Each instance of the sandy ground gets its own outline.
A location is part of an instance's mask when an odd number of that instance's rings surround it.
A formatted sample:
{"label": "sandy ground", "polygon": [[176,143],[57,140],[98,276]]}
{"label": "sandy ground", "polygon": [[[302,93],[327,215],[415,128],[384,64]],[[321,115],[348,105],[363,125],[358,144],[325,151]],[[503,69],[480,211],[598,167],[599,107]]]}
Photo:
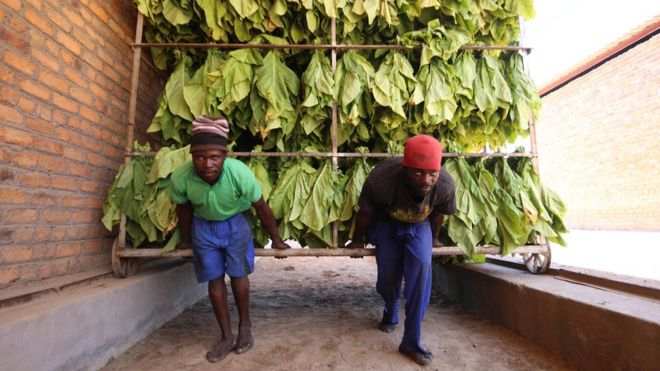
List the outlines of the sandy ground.
{"label": "sandy ground", "polygon": [[[341,257],[319,258],[296,257],[285,259],[262,258],[257,261],[255,273],[251,277],[251,306],[255,346],[247,353],[240,355],[232,353],[219,363],[213,364],[206,362],[204,355],[218,337],[218,330],[208,298],[201,300],[106,366],[104,370],[373,370],[568,370],[568,366],[559,359],[514,333],[463,311],[459,306],[448,302],[439,295],[434,293],[424,324],[424,343],[435,355],[433,362],[422,368],[397,352],[403,329],[401,324],[394,333],[386,334],[376,329],[382,310],[381,300],[375,290],[376,267],[374,258],[354,259]],[[230,303],[234,328],[236,329],[237,314],[232,299]]]}

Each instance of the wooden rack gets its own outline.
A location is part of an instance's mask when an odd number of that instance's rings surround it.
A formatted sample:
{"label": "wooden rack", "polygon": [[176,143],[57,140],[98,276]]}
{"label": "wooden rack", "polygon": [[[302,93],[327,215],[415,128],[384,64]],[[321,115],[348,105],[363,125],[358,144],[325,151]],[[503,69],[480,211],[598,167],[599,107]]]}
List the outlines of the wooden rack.
{"label": "wooden rack", "polygon": [[[143,48],[160,47],[193,48],[214,48],[235,49],[248,48],[271,49],[326,49],[331,51],[331,64],[333,73],[336,67],[337,51],[351,49],[363,49],[370,50],[383,49],[404,50],[422,46],[384,45],[342,45],[336,43],[336,19],[331,19],[331,44],[313,45],[289,44],[284,45],[264,44],[182,43],[142,43],[144,16],[138,11],[135,40],[131,45],[134,51],[131,81],[129,107],[126,130],[125,164],[129,163],[133,156],[153,156],[156,152],[135,152],[132,147],[135,123],[141,54]],[[113,245],[112,252],[112,263],[115,274],[120,277],[126,277],[137,273],[140,258],[149,258],[170,257],[187,258],[192,257],[192,250],[177,250],[165,253],[159,248],[128,248],[126,241],[126,216],[122,213],[120,219],[119,234]],[[336,171],[338,158],[391,158],[403,155],[387,153],[337,153],[337,106],[334,102],[332,106],[331,126],[332,152],[229,152],[228,156],[243,157],[328,157],[333,159],[333,167]],[[278,250],[270,249],[255,249],[255,255],[266,257],[325,256],[362,257],[375,255],[375,248],[349,249],[338,247],[338,222],[333,222],[333,248],[299,249]],[[544,273],[550,265],[550,247],[545,237],[541,235],[541,243],[537,245],[527,245],[516,248],[510,253],[522,255],[525,264],[531,273]],[[534,167],[538,168],[535,125],[532,119],[530,123],[531,153],[469,153],[459,152],[443,153],[443,157],[531,157]],[[468,45],[460,47],[466,50],[500,50],[530,52],[531,48],[516,46]],[[433,247],[433,256],[455,256],[464,254],[457,246]],[[500,246],[477,246],[475,250],[477,254],[500,254],[502,250]]]}

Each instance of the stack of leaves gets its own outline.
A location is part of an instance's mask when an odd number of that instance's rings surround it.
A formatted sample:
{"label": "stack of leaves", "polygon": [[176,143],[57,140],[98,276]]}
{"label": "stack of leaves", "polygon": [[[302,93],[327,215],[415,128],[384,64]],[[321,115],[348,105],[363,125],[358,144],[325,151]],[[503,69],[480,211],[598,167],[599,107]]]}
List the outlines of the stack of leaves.
{"label": "stack of leaves", "polygon": [[260,144],[265,150],[292,151],[301,150],[301,138],[310,138],[325,146],[330,146],[331,103],[337,102],[338,120],[338,147],[346,153],[359,146],[366,146],[373,152],[384,151],[389,141],[402,142],[411,135],[426,133],[454,143],[460,151],[476,151],[489,144],[492,148],[500,148],[528,134],[528,121],[540,108],[540,100],[533,85],[524,73],[521,55],[510,52],[503,53],[462,51],[446,60],[435,55],[416,69],[411,61],[416,53],[393,51],[382,54],[370,52],[347,51],[342,55],[333,74],[328,56],[318,51],[307,54],[297,54],[280,50],[262,51],[255,49],[242,49],[229,52],[210,51],[204,64],[192,69],[192,59],[184,55],[167,82],[148,133],[161,132],[164,140],[180,145],[188,145],[192,119],[203,114],[226,116],[232,125],[229,141],[240,144],[239,148],[251,148]]}
{"label": "stack of leaves", "polygon": [[[155,157],[134,157],[126,164],[121,167],[109,191],[109,195],[103,206],[104,214],[102,221],[107,230],[111,230],[119,224],[121,212],[126,215],[126,232],[132,245],[136,247],[146,242],[164,244],[166,249],[173,249],[179,241],[176,213],[176,206],[171,200],[169,188],[170,184],[169,178],[174,169],[190,158],[188,146],[177,150],[165,147],[158,151]],[[133,150],[140,151],[150,151],[150,144],[140,145],[135,141]]]}
{"label": "stack of leaves", "polygon": [[332,101],[338,102],[338,144],[346,152],[358,146],[367,146],[373,151],[383,151],[389,141],[401,142],[411,135],[423,132],[454,142],[461,151],[479,150],[487,144],[496,149],[527,135],[529,118],[540,110],[540,101],[532,83],[523,74],[521,56],[516,53],[500,53],[501,59],[483,51],[478,58],[470,51],[461,52],[449,61],[434,57],[416,72],[403,52],[390,52],[384,55],[377,71],[363,54],[355,51],[346,52],[338,62],[337,70],[332,74],[328,57],[315,51],[304,69],[294,63],[300,56],[273,51],[264,54],[256,49],[243,49],[226,53],[210,51],[205,63],[195,70],[190,68],[191,59],[185,56],[170,77],[161,96],[158,110],[147,132],[161,132],[165,140],[182,145],[189,143],[191,119],[202,114],[225,115],[232,124],[230,140],[241,144],[242,148],[261,145],[267,150],[291,151],[300,149],[300,139],[309,136],[326,146],[330,145],[328,136]]}
{"label": "stack of leaves", "polygon": [[[192,118],[205,114],[226,116],[230,122],[229,147],[238,150],[293,152],[297,151],[328,152],[332,149],[331,119],[334,102],[338,114],[337,148],[338,152],[402,152],[402,143],[413,134],[424,133],[454,144],[457,151],[481,150],[486,144],[496,149],[527,135],[529,118],[541,108],[537,92],[524,72],[521,54],[514,52],[461,50],[462,45],[516,45],[519,32],[518,17],[533,17],[532,0],[493,0],[473,2],[458,0],[393,1],[377,0],[273,0],[268,1],[134,0],[149,22],[144,35],[150,42],[221,42],[257,44],[330,44],[331,18],[335,18],[339,44],[401,44],[406,50],[342,51],[333,72],[328,50],[246,48],[234,50],[200,49],[152,49],[157,66],[172,69],[148,133],[161,133],[164,141],[178,148],[189,144]],[[481,161],[474,163],[463,159],[446,161],[457,182],[460,202],[458,215],[448,219],[449,237],[470,256],[477,244],[501,244],[505,250],[534,240],[539,232],[561,242],[563,207],[555,194],[545,190],[536,198],[532,190],[544,187],[523,161],[515,172],[504,163]],[[332,245],[332,222],[338,222],[340,244],[348,238],[357,207],[358,194],[373,164],[366,159],[342,160],[337,170],[324,158],[253,157],[247,160],[276,216],[282,236],[313,247]],[[121,169],[109,196],[104,223],[110,229],[117,223],[120,210],[129,218],[129,235],[134,244],[166,241],[177,221],[171,204],[153,206],[158,196],[166,193],[170,171],[158,158],[152,166],[139,157]],[[255,218],[255,239],[264,245],[268,238]],[[170,219],[161,214],[150,216],[149,207],[163,207]],[[141,172],[162,174],[147,181]],[[158,219],[149,223],[140,218]]]}
{"label": "stack of leaves", "polygon": [[[497,45],[508,45],[520,35],[519,16],[529,20],[534,17],[533,0],[499,0],[477,1],[449,0],[401,1],[377,0],[242,0],[217,1],[209,0],[133,0],[138,9],[146,18],[145,38],[150,42],[196,42],[247,43],[264,34],[280,37],[288,43],[329,44],[332,18],[336,19],[338,42],[346,44],[395,44],[399,36],[407,32],[423,29],[429,24],[439,21],[443,27],[442,32],[435,26],[435,47],[445,49],[450,45],[445,41],[452,34],[459,33],[475,44]],[[152,52],[156,66],[165,69],[175,58],[171,49],[155,48]]]}
{"label": "stack of leaves", "polygon": [[[561,234],[567,232],[562,220],[567,209],[556,195],[541,183],[528,158],[497,158],[470,160],[463,158],[448,158],[443,165],[456,182],[457,213],[447,218],[446,224],[448,243],[459,247],[467,257],[472,257],[479,245],[500,245],[504,256],[520,245],[539,243],[539,234],[546,236],[550,241],[564,245]],[[334,170],[330,159],[321,160],[305,157],[288,160],[255,156],[248,159],[247,163],[259,182],[265,199],[272,208],[283,238],[296,240],[310,247],[332,247],[332,222],[338,222],[339,242],[340,246],[348,240],[356,212],[360,191],[373,165],[365,158],[345,161],[346,173]],[[146,242],[167,243],[165,249],[172,249],[177,241],[175,205],[169,199],[169,177],[175,168],[189,158],[188,146],[179,150],[161,149],[151,165],[148,158],[137,157],[120,170],[104,207],[104,225],[111,230],[119,221],[119,211],[127,215],[127,232],[134,247]],[[268,236],[260,225],[256,217],[253,230],[257,244],[264,245],[268,242]],[[366,153],[366,148],[359,148],[357,152]],[[260,152],[262,148],[255,148],[253,152]]]}
{"label": "stack of leaves", "polygon": [[[508,255],[514,248],[527,244],[539,244],[539,234],[545,235],[550,241],[565,245],[560,233],[568,232],[562,222],[566,209],[562,202],[553,192],[542,185],[528,158],[515,159],[511,158],[481,159],[471,162],[464,158],[453,158],[447,160],[444,166],[456,181],[456,191],[457,213],[448,218],[447,229],[450,239],[468,256],[475,254],[475,247],[479,245],[496,245],[502,247],[502,255]],[[517,162],[517,172],[512,169],[509,162]]]}

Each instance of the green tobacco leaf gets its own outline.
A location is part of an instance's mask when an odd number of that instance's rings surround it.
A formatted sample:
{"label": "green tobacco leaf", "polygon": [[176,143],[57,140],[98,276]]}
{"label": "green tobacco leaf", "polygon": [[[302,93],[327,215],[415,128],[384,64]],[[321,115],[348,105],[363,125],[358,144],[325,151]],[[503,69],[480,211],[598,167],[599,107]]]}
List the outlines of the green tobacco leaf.
{"label": "green tobacco leaf", "polygon": [[483,243],[500,245],[500,239],[497,233],[497,228],[498,224],[497,219],[498,207],[498,201],[496,197],[496,190],[500,187],[493,175],[485,168],[483,159],[476,164],[475,170],[484,203],[484,212],[480,226],[483,236]]}
{"label": "green tobacco leaf", "polygon": [[238,14],[242,18],[248,18],[260,9],[259,5],[257,1],[251,0],[229,0],[229,2],[233,8]]}
{"label": "green tobacco leaf", "polygon": [[186,56],[182,60],[177,66],[166,84],[165,89],[169,110],[174,114],[188,121],[192,121],[194,118],[187,103],[186,103],[183,92],[185,84],[190,78],[188,70],[188,66],[191,62],[190,58]]}
{"label": "green tobacco leaf", "polygon": [[456,87],[456,94],[465,97],[468,101],[472,101],[474,94],[473,89],[475,80],[477,77],[477,72],[476,61],[472,52],[462,52],[457,56],[455,63],[455,70],[459,83]]}
{"label": "green tobacco leaf", "polygon": [[227,13],[226,3],[213,0],[196,0],[196,2],[202,9],[205,16],[206,25],[211,31],[210,33],[213,40],[227,40],[227,34],[222,22],[223,19]]}
{"label": "green tobacco leaf", "polygon": [[[193,14],[191,8],[185,8],[180,6],[180,2],[175,0],[162,0],[163,8],[163,14],[168,21],[173,25],[180,25],[187,24],[192,18]],[[187,3],[187,0],[182,0],[181,2]]]}
{"label": "green tobacco leaf", "polygon": [[306,17],[307,27],[310,32],[313,33],[315,32],[318,26],[318,19],[312,10],[308,10],[305,14]]}
{"label": "green tobacco leaf", "polygon": [[377,103],[383,106],[388,107],[395,113],[404,119],[408,118],[404,110],[404,106],[408,101],[415,85],[415,80],[414,71],[409,61],[399,52],[390,52],[385,58],[375,75],[375,82],[372,89],[374,98]]}
{"label": "green tobacco leaf", "polygon": [[523,201],[522,190],[515,173],[510,168],[506,159],[496,159],[494,174],[501,188],[496,190],[498,199],[500,200],[498,219],[498,231],[501,237],[503,248],[502,255],[507,255],[513,248],[524,245],[527,242],[529,235],[532,230],[532,226],[530,222],[534,211],[529,208],[529,203]]}
{"label": "green tobacco leaf", "polygon": [[339,175],[336,171],[332,169],[332,162],[327,159],[314,176],[314,180],[310,187],[310,195],[304,207],[300,216],[300,221],[312,230],[318,231],[338,218],[331,218],[333,206],[333,197],[339,185]]}
{"label": "green tobacco leaf", "polygon": [[[295,72],[288,68],[278,56],[278,52],[270,51],[263,60],[263,65],[258,68],[255,72],[254,86],[260,98],[264,99],[266,104],[259,109],[264,109],[263,114],[255,115],[252,120],[259,125],[262,138],[266,138],[272,129],[281,128],[285,135],[291,132],[294,128],[297,112],[292,104],[296,104],[299,85],[299,80]],[[251,98],[253,109],[259,100]]]}
{"label": "green tobacco leaf", "polygon": [[[261,188],[263,197],[265,201],[269,200],[273,185],[268,172],[267,157],[259,157],[253,156],[248,160],[247,164],[248,166],[255,176]],[[262,152],[262,147],[257,145],[252,152]]]}
{"label": "green tobacco leaf", "polygon": [[[145,205],[147,213],[152,224],[161,232],[165,232],[171,224],[175,216],[176,204],[171,201],[170,192],[169,188],[159,190],[153,200]],[[155,237],[149,241],[153,241],[159,237]]]}
{"label": "green tobacco leaf", "polygon": [[533,115],[537,117],[540,115],[541,101],[537,90],[532,81],[525,73],[522,56],[518,53],[510,53],[505,62],[506,63],[505,74],[509,85],[511,89],[512,101],[512,108],[510,111],[511,120],[516,128],[526,129]]}
{"label": "green tobacco leaf", "polygon": [[162,253],[174,251],[177,245],[180,241],[180,232],[178,228],[176,228],[174,232],[168,241],[165,245],[161,250],[161,254]]}
{"label": "green tobacco leaf", "polygon": [[243,49],[230,52],[227,59],[220,67],[221,73],[221,77],[214,82],[210,89],[213,93],[221,102],[219,108],[228,115],[231,115],[238,105],[249,96],[254,76],[254,69],[263,63],[263,59],[257,50],[253,49]]}
{"label": "green tobacco leaf", "polygon": [[334,77],[335,82],[334,93],[334,98],[337,102],[339,107],[339,117],[342,124],[349,124],[355,127],[362,123],[366,122],[372,110],[372,102],[371,93],[375,71],[373,67],[365,57],[354,51],[349,51],[344,53],[337,66]]}
{"label": "green tobacco leaf", "polygon": [[288,221],[293,222],[298,222],[302,228],[302,224],[300,220],[303,210],[309,199],[311,191],[312,180],[316,170],[306,161],[302,161],[300,165],[300,171],[295,180],[295,191],[291,198],[291,208]]}
{"label": "green tobacco leaf", "polygon": [[[341,210],[340,219],[342,221],[347,221],[352,219],[354,214],[359,210],[358,201],[364,183],[372,168],[367,161],[366,158],[361,158],[356,161],[347,174],[348,180],[345,191],[345,200]],[[360,147],[356,150],[359,152],[366,151],[366,147]]]}
{"label": "green tobacco leaf", "polygon": [[417,81],[413,95],[416,99],[412,102],[416,104],[422,103],[418,99],[423,96],[424,108],[424,119],[433,124],[450,121],[453,119],[457,106],[454,96],[454,83],[452,79],[453,74],[446,62],[438,59],[434,59],[431,63],[421,68],[417,76]]}
{"label": "green tobacco leaf", "polygon": [[208,114],[207,96],[208,90],[203,85],[204,71],[203,67],[197,70],[191,80],[187,81],[183,89],[183,97],[193,117],[196,117]]}
{"label": "green tobacco leaf", "polygon": [[457,212],[449,218],[448,231],[450,238],[456,242],[466,256],[472,256],[476,251],[476,246],[486,238],[487,229],[483,228],[484,219],[489,217],[488,212],[491,211],[488,206],[484,196],[483,191],[478,182],[475,167],[470,166],[465,158],[448,159],[444,167],[453,176],[456,186],[456,192]]}
{"label": "green tobacco leaf", "polygon": [[505,9],[517,15],[522,16],[525,20],[529,20],[535,17],[535,12],[533,4],[533,0],[505,0],[504,5]]}
{"label": "green tobacco leaf", "polygon": [[147,240],[147,236],[144,230],[139,223],[129,220],[126,225],[126,230],[127,234],[131,241],[133,247],[138,247]]}
{"label": "green tobacco leaf", "polygon": [[216,112],[211,112],[211,108],[214,104],[214,96],[212,86],[219,76],[219,71],[223,62],[222,57],[218,52],[213,51],[209,51],[205,62],[195,73],[192,79],[186,82],[184,86],[183,93],[185,101],[194,117],[211,114]]}
{"label": "green tobacco leaf", "polygon": [[331,105],[332,99],[334,82],[332,74],[332,70],[329,59],[321,52],[315,52],[312,57],[308,66],[302,76],[303,101],[302,104],[304,107],[327,106]]}
{"label": "green tobacco leaf", "polygon": [[499,100],[498,105],[501,107],[507,108],[512,101],[511,92],[507,82],[504,76],[504,67],[501,61],[487,53],[483,53],[482,60],[486,63],[482,66],[487,69],[494,92],[494,97]]}
{"label": "green tobacco leaf", "polygon": [[568,232],[563,221],[566,211],[565,206],[559,197],[551,190],[543,185],[538,175],[535,171],[529,158],[524,158],[518,163],[517,172],[522,180],[525,188],[535,206],[539,211],[538,222],[534,225],[534,229],[545,236],[551,241],[559,244],[565,247],[565,242],[560,234]]}
{"label": "green tobacco leaf", "polygon": [[337,16],[336,10],[337,6],[336,2],[341,0],[321,0],[325,11],[325,14],[330,18],[336,18]]}
{"label": "green tobacco leaf", "polygon": [[170,176],[176,168],[191,158],[188,146],[177,149],[173,149],[168,147],[164,147],[159,150],[154,158],[154,162],[146,179],[146,184],[154,183],[161,179],[169,178]]}

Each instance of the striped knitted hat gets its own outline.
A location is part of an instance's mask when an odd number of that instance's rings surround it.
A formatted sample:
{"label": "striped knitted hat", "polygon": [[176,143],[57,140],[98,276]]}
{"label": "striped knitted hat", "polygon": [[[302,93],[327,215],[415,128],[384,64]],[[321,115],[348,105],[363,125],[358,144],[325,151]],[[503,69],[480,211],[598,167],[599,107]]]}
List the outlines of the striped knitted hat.
{"label": "striped knitted hat", "polygon": [[218,149],[227,151],[227,139],[229,128],[227,120],[223,117],[218,117],[200,116],[193,121],[192,126],[192,134],[190,152],[211,149]]}

